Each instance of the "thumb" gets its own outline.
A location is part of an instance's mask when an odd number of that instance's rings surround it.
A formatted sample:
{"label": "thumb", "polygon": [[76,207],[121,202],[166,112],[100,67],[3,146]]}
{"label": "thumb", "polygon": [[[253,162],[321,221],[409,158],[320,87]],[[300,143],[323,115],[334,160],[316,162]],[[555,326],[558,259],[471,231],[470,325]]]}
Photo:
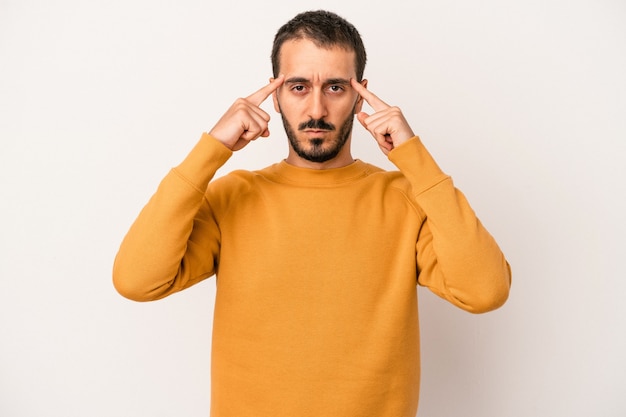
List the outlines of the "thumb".
{"label": "thumb", "polygon": [[363,112],[359,112],[357,115],[357,118],[359,121],[363,126],[363,127],[367,129],[367,127],[365,121],[369,116],[367,113]]}

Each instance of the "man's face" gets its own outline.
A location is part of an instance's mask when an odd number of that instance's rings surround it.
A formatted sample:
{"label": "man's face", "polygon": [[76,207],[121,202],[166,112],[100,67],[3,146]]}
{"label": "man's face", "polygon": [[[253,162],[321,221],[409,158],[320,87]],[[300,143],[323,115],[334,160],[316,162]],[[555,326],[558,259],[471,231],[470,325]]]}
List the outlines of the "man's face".
{"label": "man's face", "polygon": [[280,112],[290,145],[290,154],[288,158],[293,162],[297,159],[317,163],[322,163],[338,158],[351,159],[349,145],[345,146],[350,140],[355,111],[360,111],[362,100],[350,85],[350,78],[356,78],[354,52],[335,46],[329,49],[321,48],[308,39],[286,41],[281,48],[280,59],[280,73],[285,75],[285,82],[274,95],[274,103],[276,111]]}

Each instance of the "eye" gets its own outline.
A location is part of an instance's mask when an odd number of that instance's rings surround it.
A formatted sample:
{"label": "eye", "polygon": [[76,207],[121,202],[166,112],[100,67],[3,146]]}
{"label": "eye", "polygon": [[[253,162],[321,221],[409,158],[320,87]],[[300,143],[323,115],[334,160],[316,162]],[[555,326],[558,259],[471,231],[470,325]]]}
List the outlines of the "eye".
{"label": "eye", "polygon": [[344,87],[340,85],[333,85],[329,86],[329,91],[333,93],[339,93],[344,91]]}
{"label": "eye", "polygon": [[300,84],[297,84],[291,87],[291,91],[298,94],[302,94],[306,92],[306,88],[305,86]]}

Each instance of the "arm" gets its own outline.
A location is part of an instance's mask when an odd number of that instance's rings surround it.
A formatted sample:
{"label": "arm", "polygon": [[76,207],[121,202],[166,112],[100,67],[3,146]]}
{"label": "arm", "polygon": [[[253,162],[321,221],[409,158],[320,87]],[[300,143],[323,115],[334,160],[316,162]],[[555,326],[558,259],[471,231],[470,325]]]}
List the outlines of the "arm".
{"label": "arm", "polygon": [[352,86],[376,112],[372,115],[360,112],[357,116],[362,125],[372,134],[381,149],[400,170],[412,185],[414,200],[426,216],[416,244],[417,258],[418,282],[452,303],[468,311],[476,313],[484,312],[497,308],[505,302],[508,296],[511,279],[510,267],[494,239],[481,224],[463,194],[455,188],[450,177],[444,174],[419,139],[413,132],[399,109],[386,104],[360,84],[353,80]]}
{"label": "arm", "polygon": [[416,246],[417,252],[418,282],[462,309],[475,313],[490,311],[502,305],[507,300],[511,279],[510,267],[494,239],[483,226],[473,211],[463,193],[454,187],[452,179],[441,171],[417,136],[389,152],[389,159],[396,165],[411,184],[415,201],[426,217],[421,229]]}
{"label": "arm", "polygon": [[184,161],[163,179],[155,193],[140,213],[123,240],[114,263],[113,274],[114,285],[118,292],[127,298],[138,301],[147,301],[159,299],[188,287],[212,275],[219,251],[219,230],[204,196],[204,191],[217,170],[231,156],[231,151],[209,135],[205,134]]}
{"label": "arm", "polygon": [[218,122],[209,134],[204,134],[198,143],[182,163],[171,171],[162,181],[157,191],[141,212],[122,242],[114,263],[113,272],[113,283],[118,292],[128,298],[139,301],[156,300],[186,288],[214,274],[219,255],[220,237],[219,228],[205,196],[206,188],[216,172],[229,158],[234,150],[240,149],[259,137],[269,137],[268,124],[270,116],[258,107],[266,98],[282,84],[283,77],[278,77],[249,97],[237,100]]}

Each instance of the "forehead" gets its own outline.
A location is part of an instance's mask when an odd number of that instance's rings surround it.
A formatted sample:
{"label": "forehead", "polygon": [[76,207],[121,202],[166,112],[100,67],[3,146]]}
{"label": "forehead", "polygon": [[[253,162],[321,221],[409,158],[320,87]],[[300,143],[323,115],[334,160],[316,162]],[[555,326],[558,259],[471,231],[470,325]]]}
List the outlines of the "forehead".
{"label": "forehead", "polygon": [[338,77],[349,78],[356,78],[355,52],[336,45],[329,47],[322,47],[318,46],[312,41],[308,39],[287,40],[282,46],[280,52],[280,73],[284,73],[287,78],[291,76],[311,77],[320,76],[324,78]]}

